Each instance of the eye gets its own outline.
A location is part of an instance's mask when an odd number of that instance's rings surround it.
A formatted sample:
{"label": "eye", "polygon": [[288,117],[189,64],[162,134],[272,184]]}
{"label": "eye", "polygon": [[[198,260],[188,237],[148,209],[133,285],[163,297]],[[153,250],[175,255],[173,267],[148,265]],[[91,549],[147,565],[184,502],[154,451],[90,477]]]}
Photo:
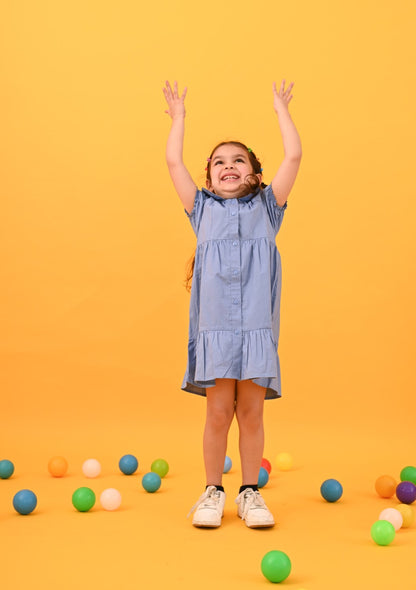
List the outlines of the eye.
{"label": "eye", "polygon": [[214,166],[219,165],[217,164],[221,164],[224,162],[221,160],[216,160],[214,164]]}
{"label": "eye", "polygon": [[244,159],[242,158],[238,158],[237,157],[236,162],[240,162],[244,163]]}

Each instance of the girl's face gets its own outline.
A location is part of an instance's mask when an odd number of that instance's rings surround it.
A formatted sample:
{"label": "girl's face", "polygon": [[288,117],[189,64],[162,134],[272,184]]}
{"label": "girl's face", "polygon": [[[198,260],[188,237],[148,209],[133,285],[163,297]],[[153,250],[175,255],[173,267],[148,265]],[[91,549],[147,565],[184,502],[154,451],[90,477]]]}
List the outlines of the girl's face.
{"label": "girl's face", "polygon": [[[221,145],[213,154],[210,163],[210,171],[211,181],[207,180],[207,189],[224,198],[235,198],[247,193],[247,188],[244,184],[246,177],[255,173],[250,162],[248,153],[242,147],[231,144]],[[258,174],[260,181],[262,177]]]}

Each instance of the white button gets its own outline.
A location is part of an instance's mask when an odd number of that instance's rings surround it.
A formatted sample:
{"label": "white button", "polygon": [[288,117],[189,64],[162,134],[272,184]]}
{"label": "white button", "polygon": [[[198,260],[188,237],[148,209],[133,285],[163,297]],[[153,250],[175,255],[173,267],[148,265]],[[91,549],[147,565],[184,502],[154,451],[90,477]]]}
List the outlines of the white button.
{"label": "white button", "polygon": [[235,240],[233,243],[233,246],[237,246],[238,244],[237,240],[236,242]]}

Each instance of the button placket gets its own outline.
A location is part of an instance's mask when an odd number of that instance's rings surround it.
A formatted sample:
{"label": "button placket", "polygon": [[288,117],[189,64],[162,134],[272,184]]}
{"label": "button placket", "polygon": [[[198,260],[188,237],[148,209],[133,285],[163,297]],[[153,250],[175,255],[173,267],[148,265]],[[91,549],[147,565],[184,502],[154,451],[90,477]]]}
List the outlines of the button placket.
{"label": "button placket", "polygon": [[239,216],[238,212],[239,206],[238,199],[230,199],[230,205],[229,220],[231,232],[230,236],[232,239],[231,245],[230,268],[230,311],[232,334],[233,364],[238,372],[242,353],[242,312],[241,289],[241,247],[239,225]]}

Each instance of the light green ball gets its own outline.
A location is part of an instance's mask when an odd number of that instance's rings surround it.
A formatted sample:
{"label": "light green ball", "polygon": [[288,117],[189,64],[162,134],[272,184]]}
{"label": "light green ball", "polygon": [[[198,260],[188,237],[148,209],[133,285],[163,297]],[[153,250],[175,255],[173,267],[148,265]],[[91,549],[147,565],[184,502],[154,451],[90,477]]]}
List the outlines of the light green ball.
{"label": "light green ball", "polygon": [[273,550],[265,554],[261,563],[261,570],[266,579],[274,583],[280,583],[288,577],[291,571],[291,562],[288,556],[283,551]]}
{"label": "light green ball", "polygon": [[379,520],[372,525],[371,530],[371,536],[375,543],[381,546],[385,546],[390,544],[394,540],[395,536],[395,529],[393,525],[389,522],[385,520]]}
{"label": "light green ball", "polygon": [[162,478],[166,476],[169,470],[169,466],[167,462],[163,459],[156,459],[151,465],[151,472],[157,473],[161,478]]}
{"label": "light green ball", "polygon": [[400,477],[401,481],[407,481],[411,482],[416,485],[416,467],[412,466],[408,466],[404,468],[403,468],[400,474]]}
{"label": "light green ball", "polygon": [[86,487],[79,487],[73,494],[72,498],[72,502],[74,506],[78,511],[82,512],[86,512],[90,510],[94,505],[96,500],[95,493],[90,488]]}

